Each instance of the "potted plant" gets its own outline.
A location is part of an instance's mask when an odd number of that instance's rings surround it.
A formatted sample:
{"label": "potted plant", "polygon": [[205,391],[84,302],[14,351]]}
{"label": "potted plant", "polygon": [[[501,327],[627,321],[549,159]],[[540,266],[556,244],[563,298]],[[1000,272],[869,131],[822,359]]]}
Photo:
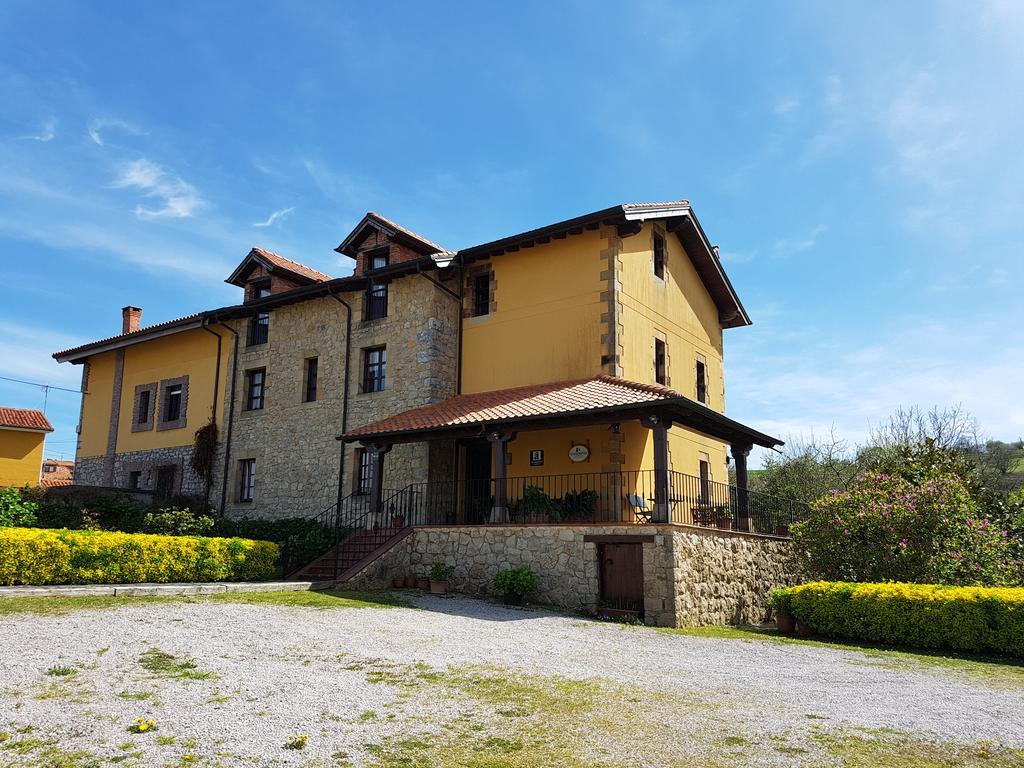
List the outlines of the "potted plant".
{"label": "potted plant", "polygon": [[442,595],[447,593],[447,581],[455,570],[454,566],[438,561],[432,566],[430,574],[430,592],[433,594]]}
{"label": "potted plant", "polygon": [[503,601],[508,605],[515,605],[519,606],[523,604],[525,597],[536,590],[536,576],[529,568],[521,567],[502,571],[496,574],[493,581],[494,590],[503,596]]}
{"label": "potted plant", "polygon": [[714,516],[717,528],[723,530],[732,530],[733,524],[733,518],[731,509],[726,505],[715,506],[714,512]]}
{"label": "potted plant", "polygon": [[769,594],[768,604],[775,614],[776,626],[779,633],[784,634],[793,634],[795,627],[795,620],[792,613],[791,602],[791,593],[789,589],[784,587],[778,587],[771,590]]}
{"label": "potted plant", "polygon": [[405,576],[397,576],[392,578],[391,583],[393,588],[403,588],[405,585]]}
{"label": "potted plant", "polygon": [[430,587],[430,581],[428,577],[424,576],[425,577],[417,577],[415,581],[415,587],[424,591],[428,591]]}

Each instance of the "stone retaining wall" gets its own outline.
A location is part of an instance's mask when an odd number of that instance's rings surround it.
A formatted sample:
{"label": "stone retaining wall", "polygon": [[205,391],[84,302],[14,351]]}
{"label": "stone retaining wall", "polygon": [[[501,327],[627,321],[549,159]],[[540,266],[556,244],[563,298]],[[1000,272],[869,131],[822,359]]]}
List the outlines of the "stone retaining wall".
{"label": "stone retaining wall", "polygon": [[664,626],[740,623],[758,623],[767,616],[766,598],[770,587],[794,582],[790,560],[791,542],[779,538],[677,526],[459,526],[419,528],[343,585],[353,589],[385,588],[393,577],[409,575],[425,576],[434,562],[441,561],[456,566],[448,585],[453,592],[488,596],[494,575],[503,569],[527,566],[537,574],[538,590],[531,600],[572,610],[592,611],[598,607],[599,587],[598,543],[586,539],[596,536],[642,537],[645,617],[648,624]]}

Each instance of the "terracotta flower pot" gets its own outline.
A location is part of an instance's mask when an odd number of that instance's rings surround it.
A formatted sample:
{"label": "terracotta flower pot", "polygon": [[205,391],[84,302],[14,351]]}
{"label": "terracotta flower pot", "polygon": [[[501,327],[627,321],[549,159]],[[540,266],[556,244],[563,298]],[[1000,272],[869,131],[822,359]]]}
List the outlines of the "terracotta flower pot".
{"label": "terracotta flower pot", "polygon": [[716,520],[717,528],[723,530],[732,530],[732,522],[733,522],[731,517],[721,517]]}
{"label": "terracotta flower pot", "polygon": [[808,637],[814,635],[814,630],[809,626],[801,622],[796,622],[796,635],[802,637]]}
{"label": "terracotta flower pot", "polygon": [[393,516],[391,523],[391,527],[400,529],[405,527],[405,516]]}
{"label": "terracotta flower pot", "polygon": [[438,595],[443,595],[447,593],[447,581],[438,581],[430,580],[429,585],[430,593]]}
{"label": "terracotta flower pot", "polygon": [[795,619],[792,615],[785,613],[777,612],[775,617],[776,625],[778,632],[782,634],[792,634],[795,629]]}
{"label": "terracotta flower pot", "polygon": [[405,577],[394,577],[391,582],[393,588],[403,588],[405,584]]}
{"label": "terracotta flower pot", "polygon": [[404,580],[404,586],[407,588],[415,588],[417,585],[417,579],[413,576],[406,576]]}
{"label": "terracotta flower pot", "polygon": [[429,579],[425,578],[417,578],[416,581],[415,586],[420,589],[425,591],[430,589],[430,583]]}
{"label": "terracotta flower pot", "polygon": [[744,516],[739,516],[737,523],[737,527],[736,529],[740,531],[751,532],[753,531],[752,521],[750,517]]}

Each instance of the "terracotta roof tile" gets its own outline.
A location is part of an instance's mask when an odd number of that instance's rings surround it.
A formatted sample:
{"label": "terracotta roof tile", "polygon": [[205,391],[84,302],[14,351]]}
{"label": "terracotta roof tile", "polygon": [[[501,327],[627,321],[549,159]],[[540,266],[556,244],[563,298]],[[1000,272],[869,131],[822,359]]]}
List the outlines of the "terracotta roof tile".
{"label": "terracotta roof tile", "polygon": [[664,387],[642,384],[611,376],[603,375],[594,378],[525,386],[489,392],[460,395],[441,402],[413,409],[349,431],[345,437],[354,437],[500,421],[522,417],[567,413],[581,413],[615,406],[632,405],[684,397],[679,393]]}
{"label": "terracotta roof tile", "polygon": [[134,336],[147,334],[151,332],[181,324],[185,324],[204,317],[209,312],[199,312],[148,326],[142,327],[138,330],[124,334],[118,334],[71,348],[53,353],[54,358],[74,353],[82,349]]}
{"label": "terracotta roof tile", "polygon": [[332,277],[307,266],[259,247],[253,247],[252,250],[276,266],[302,276],[318,282],[324,282],[332,279]]}
{"label": "terracotta roof tile", "polygon": [[51,432],[55,430],[41,411],[29,409],[19,409],[4,407],[0,407],[0,427],[4,427]]}
{"label": "terracotta roof tile", "polygon": [[429,247],[436,249],[437,252],[447,252],[445,248],[397,223],[383,216],[370,210],[367,215],[377,219],[389,228],[399,231]]}

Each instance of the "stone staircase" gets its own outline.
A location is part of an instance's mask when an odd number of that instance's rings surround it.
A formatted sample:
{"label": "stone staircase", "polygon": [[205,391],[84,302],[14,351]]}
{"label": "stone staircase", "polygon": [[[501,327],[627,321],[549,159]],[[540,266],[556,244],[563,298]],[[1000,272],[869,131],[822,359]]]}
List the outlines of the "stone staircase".
{"label": "stone staircase", "polygon": [[315,560],[287,577],[292,580],[325,581],[335,580],[345,581],[393,546],[412,531],[412,527],[381,527],[370,529],[361,529],[351,534]]}

